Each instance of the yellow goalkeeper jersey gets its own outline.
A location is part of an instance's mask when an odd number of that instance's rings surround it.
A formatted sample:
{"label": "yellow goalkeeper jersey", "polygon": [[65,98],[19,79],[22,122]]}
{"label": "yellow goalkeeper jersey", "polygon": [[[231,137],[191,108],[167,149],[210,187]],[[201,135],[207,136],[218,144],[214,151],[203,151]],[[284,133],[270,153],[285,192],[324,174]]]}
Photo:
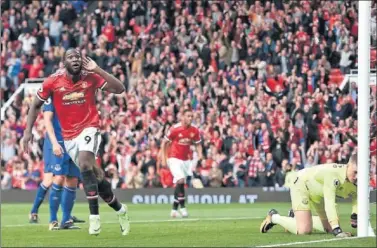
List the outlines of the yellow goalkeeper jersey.
{"label": "yellow goalkeeper jersey", "polygon": [[338,217],[336,206],[336,197],[341,198],[352,198],[352,213],[357,213],[357,187],[352,183],[348,181],[346,174],[347,168],[346,164],[334,164],[325,164],[307,168],[297,172],[298,179],[302,182],[299,184],[304,183],[309,195],[310,200],[315,203],[319,203],[324,199],[324,206],[328,221],[332,227],[339,226]]}

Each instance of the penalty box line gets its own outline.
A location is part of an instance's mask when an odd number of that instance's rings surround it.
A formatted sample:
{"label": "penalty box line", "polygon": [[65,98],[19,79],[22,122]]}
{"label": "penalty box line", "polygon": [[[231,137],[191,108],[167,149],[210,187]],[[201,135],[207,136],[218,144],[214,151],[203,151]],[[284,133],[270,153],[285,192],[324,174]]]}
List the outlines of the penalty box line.
{"label": "penalty box line", "polygon": [[[215,218],[182,218],[163,220],[148,220],[130,221],[131,224],[136,224],[155,223],[176,222],[186,222],[207,221],[222,221],[243,220],[262,219],[266,217],[217,217],[219,218],[213,217]],[[37,224],[22,224],[6,225],[2,225],[2,228],[13,227],[23,227],[30,226],[28,227],[37,226],[44,226],[48,224],[43,224],[39,223]],[[119,224],[119,222],[117,221],[103,221],[105,222],[101,222],[101,224]]]}
{"label": "penalty box line", "polygon": [[363,237],[349,237],[347,238],[333,238],[329,239],[315,240],[308,241],[296,242],[287,243],[275,244],[259,246],[255,246],[258,247],[277,247],[286,246],[295,245],[306,244],[319,243],[326,242],[341,241],[343,240],[358,239]]}

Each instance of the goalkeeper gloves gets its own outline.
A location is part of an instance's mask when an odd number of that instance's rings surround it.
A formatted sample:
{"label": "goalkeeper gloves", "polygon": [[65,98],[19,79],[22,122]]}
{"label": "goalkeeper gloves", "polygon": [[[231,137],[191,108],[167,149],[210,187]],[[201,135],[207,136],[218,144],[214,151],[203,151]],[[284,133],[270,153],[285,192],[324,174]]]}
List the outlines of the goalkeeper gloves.
{"label": "goalkeeper gloves", "polygon": [[335,228],[334,228],[332,232],[333,232],[334,236],[337,238],[342,238],[351,237],[352,235],[351,233],[347,232],[343,232],[341,228],[339,227]]}
{"label": "goalkeeper gloves", "polygon": [[353,228],[357,228],[357,214],[355,213],[354,212],[351,216],[351,225]]}

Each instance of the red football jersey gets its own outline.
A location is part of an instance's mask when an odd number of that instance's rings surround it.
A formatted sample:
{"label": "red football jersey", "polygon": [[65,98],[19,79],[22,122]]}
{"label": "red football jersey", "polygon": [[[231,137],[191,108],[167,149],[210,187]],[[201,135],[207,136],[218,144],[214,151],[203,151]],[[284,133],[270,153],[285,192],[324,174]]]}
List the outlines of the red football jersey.
{"label": "red football jersey", "polygon": [[200,131],[194,126],[185,127],[180,123],[171,127],[164,139],[171,141],[171,146],[168,152],[168,158],[176,158],[182,160],[189,160],[191,153],[190,146],[193,144],[197,144],[201,142]]}
{"label": "red football jersey", "polygon": [[40,100],[45,101],[50,97],[52,98],[52,102],[54,107],[62,129],[62,135],[65,140],[69,140],[78,136],[85,128],[92,127],[100,127],[99,116],[96,104],[95,94],[98,88],[103,89],[106,84],[105,80],[97,74],[88,72],[83,72],[81,76],[81,80],[75,83],[67,76],[65,70],[60,70],[49,77],[43,82],[42,86],[37,93],[37,96]]}

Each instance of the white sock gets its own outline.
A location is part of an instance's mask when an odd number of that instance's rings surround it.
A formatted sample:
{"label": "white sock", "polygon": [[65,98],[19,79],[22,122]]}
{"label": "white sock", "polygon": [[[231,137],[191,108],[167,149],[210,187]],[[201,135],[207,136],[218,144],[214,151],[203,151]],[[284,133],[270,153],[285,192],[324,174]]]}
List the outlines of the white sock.
{"label": "white sock", "polygon": [[280,214],[273,214],[271,219],[273,224],[278,224],[276,222],[277,220],[280,216]]}
{"label": "white sock", "polygon": [[118,214],[122,214],[126,213],[126,209],[124,205],[122,203],[122,205],[121,209],[116,212]]}

